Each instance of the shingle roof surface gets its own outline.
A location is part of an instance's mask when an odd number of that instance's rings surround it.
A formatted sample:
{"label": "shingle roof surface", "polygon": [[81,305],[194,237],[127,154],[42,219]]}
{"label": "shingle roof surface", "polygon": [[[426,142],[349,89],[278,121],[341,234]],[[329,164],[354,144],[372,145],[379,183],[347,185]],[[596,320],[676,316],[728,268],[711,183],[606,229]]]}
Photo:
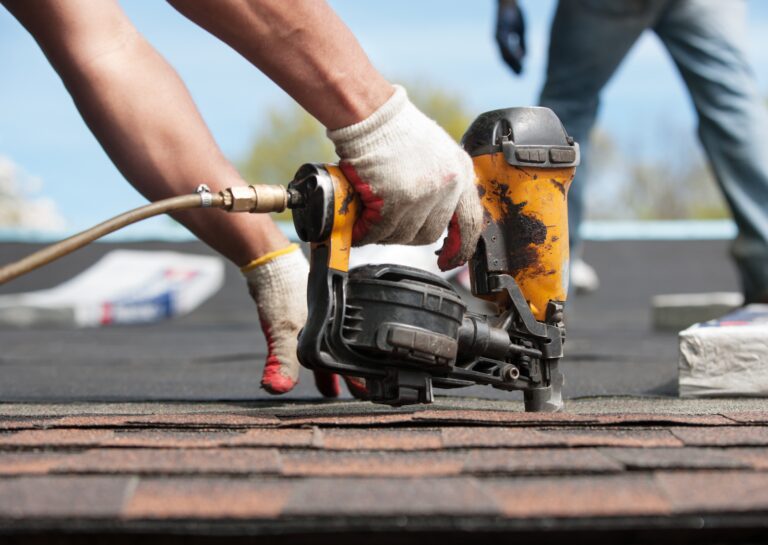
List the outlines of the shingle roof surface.
{"label": "shingle roof surface", "polygon": [[[649,296],[662,292],[736,289],[735,276],[725,261],[725,243],[614,243],[591,244],[586,258],[600,270],[603,289],[593,296],[575,299],[569,310],[566,375],[567,412],[558,415],[521,413],[520,397],[485,388],[456,392],[478,397],[440,397],[434,406],[395,409],[350,401],[318,402],[306,371],[297,390],[284,399],[269,398],[258,390],[259,362],[264,356],[264,343],[254,332],[254,312],[235,270],[229,268],[225,288],[196,312],[180,320],[149,326],[80,331],[60,329],[0,330],[0,541],[90,540],[95,543],[135,543],[138,536],[165,544],[225,537],[250,543],[258,536],[265,542],[400,543],[506,542],[545,543],[632,543],[763,541],[768,530],[768,404],[763,400],[680,400],[673,397],[573,397],[612,394],[675,395],[676,336],[649,331]],[[51,286],[78,271],[112,247],[101,244],[1,289],[0,293]],[[4,262],[30,252],[30,246],[0,245]],[[205,252],[199,245],[185,245],[175,250]],[[142,245],[163,250],[167,245]]]}
{"label": "shingle roof surface", "polygon": [[600,525],[660,520],[685,526],[692,517],[730,516],[737,522],[753,516],[768,525],[768,432],[759,400],[682,402],[653,399],[627,399],[636,407],[652,407],[655,413],[601,413],[601,399],[571,401],[567,413],[556,415],[522,414],[516,404],[443,398],[432,408],[387,409],[360,402],[292,403],[277,407],[264,403],[236,404],[0,404],[0,528],[20,530],[39,526],[67,528],[75,521],[94,528],[153,528],[160,523],[196,522],[213,525],[239,521],[258,534],[268,521],[285,533],[292,528],[353,528],[364,520],[403,529],[423,518],[444,532],[460,522],[492,529],[507,521],[532,530],[546,521],[553,528],[580,520]]}

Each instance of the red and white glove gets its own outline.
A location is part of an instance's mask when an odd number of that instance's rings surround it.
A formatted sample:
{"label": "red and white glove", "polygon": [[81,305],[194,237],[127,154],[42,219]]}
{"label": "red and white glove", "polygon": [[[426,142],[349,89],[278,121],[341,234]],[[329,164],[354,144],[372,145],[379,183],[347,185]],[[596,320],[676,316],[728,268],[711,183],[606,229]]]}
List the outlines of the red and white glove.
{"label": "red and white glove", "polygon": [[448,236],[439,255],[438,264],[443,271],[467,262],[473,253],[480,233],[483,213],[474,181],[475,176],[471,159],[439,125],[427,117],[410,102],[404,88],[396,86],[393,96],[366,119],[350,126],[328,131],[327,135],[334,142],[342,170],[360,196],[363,207],[362,214],[354,226],[353,241],[355,245],[382,243],[419,245],[433,243],[448,228]]}
{"label": "red and white glove", "polygon": [[[305,323],[307,316],[307,285],[309,265],[298,245],[293,244],[285,248],[262,256],[241,269],[247,281],[249,291],[256,304],[262,329],[268,345],[268,353],[261,381],[262,388],[271,394],[282,394],[292,390],[298,382],[300,365],[297,356],[298,333]],[[340,392],[338,375],[316,370],[315,382],[320,393],[327,397],[337,397]],[[364,397],[366,393],[364,381],[348,378],[347,383],[350,392],[356,397]]]}

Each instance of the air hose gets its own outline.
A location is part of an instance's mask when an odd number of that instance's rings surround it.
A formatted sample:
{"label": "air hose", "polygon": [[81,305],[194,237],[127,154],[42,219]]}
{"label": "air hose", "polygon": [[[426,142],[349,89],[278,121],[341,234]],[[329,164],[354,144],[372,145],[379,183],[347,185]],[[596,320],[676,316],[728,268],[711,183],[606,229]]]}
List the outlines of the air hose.
{"label": "air hose", "polygon": [[210,192],[207,186],[201,185],[194,194],[179,196],[157,201],[121,214],[68,238],[46,247],[18,261],[11,263],[0,268],[0,285],[52,262],[108,234],[140,221],[156,216],[176,211],[200,208],[216,208],[231,212],[246,212],[257,213],[280,212],[288,208],[294,208],[301,204],[299,195],[280,185],[260,185],[238,186],[227,188],[215,194]]}

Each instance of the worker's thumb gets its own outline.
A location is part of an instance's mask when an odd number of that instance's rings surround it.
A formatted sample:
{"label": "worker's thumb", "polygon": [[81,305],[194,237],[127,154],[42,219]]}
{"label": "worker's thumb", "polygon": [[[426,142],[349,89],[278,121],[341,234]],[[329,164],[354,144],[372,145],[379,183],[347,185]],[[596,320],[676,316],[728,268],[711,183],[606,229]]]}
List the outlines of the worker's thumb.
{"label": "worker's thumb", "polygon": [[460,198],[456,209],[449,223],[447,236],[444,240],[443,245],[438,254],[438,265],[441,270],[446,271],[466,263],[472,257],[481,232],[483,219],[483,210],[475,184],[471,184],[464,192]]}

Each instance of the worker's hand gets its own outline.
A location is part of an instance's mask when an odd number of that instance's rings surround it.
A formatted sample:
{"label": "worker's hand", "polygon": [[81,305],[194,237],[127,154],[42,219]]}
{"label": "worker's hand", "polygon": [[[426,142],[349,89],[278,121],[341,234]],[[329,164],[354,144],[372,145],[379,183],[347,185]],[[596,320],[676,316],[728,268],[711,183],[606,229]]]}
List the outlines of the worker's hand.
{"label": "worker's hand", "polygon": [[[242,269],[251,295],[256,303],[261,326],[268,345],[268,352],[261,382],[263,389],[271,394],[283,394],[292,390],[298,382],[300,364],[297,357],[297,345],[298,333],[305,323],[307,316],[307,282],[309,270],[308,262],[297,245],[294,244],[255,260]],[[337,397],[340,392],[338,376],[318,370],[315,374],[315,382],[318,389],[325,397]],[[366,397],[364,380],[348,378],[347,383],[350,392],[356,397]]]}
{"label": "worker's hand", "polygon": [[354,227],[353,240],[355,245],[380,243],[421,245],[435,242],[451,222],[449,234],[437,263],[444,270],[457,266],[469,259],[474,251],[481,227],[482,209],[474,182],[475,176],[471,159],[443,129],[417,109],[409,100],[403,87],[396,86],[394,95],[368,118],[351,126],[328,131],[340,158],[340,167],[360,196],[363,210]]}
{"label": "worker's hand", "polygon": [[522,72],[524,58],[526,53],[525,34],[525,23],[523,15],[516,0],[499,0],[496,25],[496,38],[502,57],[509,67],[518,75]]}

